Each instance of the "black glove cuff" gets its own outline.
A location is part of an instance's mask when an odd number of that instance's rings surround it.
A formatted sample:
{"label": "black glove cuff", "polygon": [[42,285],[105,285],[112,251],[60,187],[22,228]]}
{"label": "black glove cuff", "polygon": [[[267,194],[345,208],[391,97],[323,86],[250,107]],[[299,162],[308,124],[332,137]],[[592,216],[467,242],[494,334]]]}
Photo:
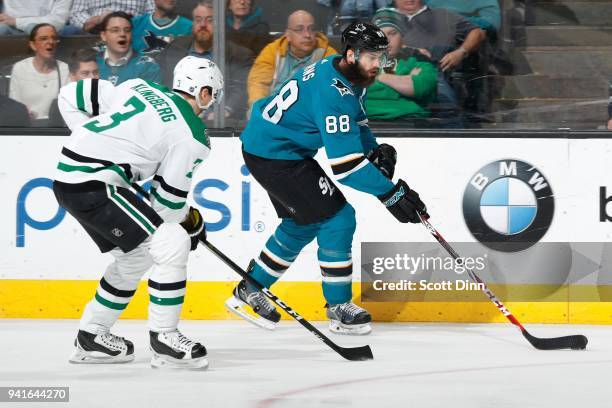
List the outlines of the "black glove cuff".
{"label": "black glove cuff", "polygon": [[404,180],[400,179],[393,187],[390,191],[384,194],[385,195],[378,196],[379,200],[387,207],[394,205],[403,195],[407,194],[411,190],[407,184]]}

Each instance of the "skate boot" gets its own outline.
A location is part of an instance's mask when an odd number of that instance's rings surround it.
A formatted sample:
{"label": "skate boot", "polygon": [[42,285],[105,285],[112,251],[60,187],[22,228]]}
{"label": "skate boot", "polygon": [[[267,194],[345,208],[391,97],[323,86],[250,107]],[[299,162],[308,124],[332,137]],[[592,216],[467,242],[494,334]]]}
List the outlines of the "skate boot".
{"label": "skate boot", "polygon": [[123,338],[110,333],[96,334],[90,333],[80,329],[74,342],[75,350],[69,360],[70,363],[81,364],[102,364],[125,363],[134,360],[134,346],[132,342]]}
{"label": "skate boot", "polygon": [[[276,323],[280,320],[281,316],[272,303],[266,297],[263,293],[250,285],[243,279],[233,291],[233,296],[227,299],[225,303],[226,308],[231,312],[248,321],[260,327],[270,330],[274,330]],[[255,261],[251,261],[249,268],[249,272],[251,271]]]}
{"label": "skate boot", "polygon": [[185,337],[180,331],[176,330],[175,331],[158,333],[150,330],[150,348],[153,354],[150,365],[154,368],[178,368],[194,370],[204,370],[208,367],[207,352],[205,347],[201,344],[193,341]]}
{"label": "skate boot", "polygon": [[371,315],[364,309],[350,302],[333,305],[326,305],[327,309],[326,313],[330,321],[329,327],[331,332],[337,334],[360,335],[368,335],[372,330],[370,325],[371,319]]}

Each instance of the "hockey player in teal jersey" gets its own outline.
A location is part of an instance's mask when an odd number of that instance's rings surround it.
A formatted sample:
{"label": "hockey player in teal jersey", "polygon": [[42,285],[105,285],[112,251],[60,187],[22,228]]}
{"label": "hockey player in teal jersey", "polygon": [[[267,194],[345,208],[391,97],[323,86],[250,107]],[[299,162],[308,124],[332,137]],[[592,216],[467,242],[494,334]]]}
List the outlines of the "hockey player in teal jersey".
{"label": "hockey player in teal jersey", "polygon": [[[381,29],[367,23],[353,23],[342,34],[343,55],[332,56],[304,68],[284,84],[277,93],[254,104],[251,118],[241,136],[244,160],[252,175],[267,191],[279,217],[282,221],[259,255],[249,266],[249,273],[266,288],[275,283],[290,266],[304,247],[316,238],[318,246],[317,254],[322,276],[322,285],[331,332],[345,334],[368,334],[371,330],[369,313],[352,302],[352,268],[351,247],[356,224],[354,209],[313,158],[320,148],[324,147],[336,180],[345,185],[376,196],[400,222],[419,222],[418,213],[426,214],[425,206],[417,193],[402,180],[392,183],[396,157],[395,149],[387,144],[378,145],[368,126],[363,104],[367,86],[373,83],[386,58],[387,40]],[[229,310],[264,328],[273,329],[281,316],[263,294],[242,280],[226,303]]]}

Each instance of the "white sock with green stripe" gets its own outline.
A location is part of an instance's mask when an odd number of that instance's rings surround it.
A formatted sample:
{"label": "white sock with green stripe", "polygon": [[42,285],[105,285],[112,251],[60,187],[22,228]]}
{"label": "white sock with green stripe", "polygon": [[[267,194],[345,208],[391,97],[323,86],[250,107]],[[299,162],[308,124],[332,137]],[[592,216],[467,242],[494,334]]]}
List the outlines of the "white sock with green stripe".
{"label": "white sock with green stripe", "polygon": [[80,322],[80,328],[91,333],[101,333],[109,330],[117,320],[132,298],[141,278],[151,267],[153,262],[148,250],[140,246],[127,253],[117,248],[109,252],[116,260],[109,265],[97,288],[94,298],[86,306]]}
{"label": "white sock with green stripe", "polygon": [[130,285],[133,289],[120,289],[112,285],[103,277],[98,286],[94,298],[86,306],[82,317],[80,321],[80,329],[92,333],[103,333],[109,331],[133,297],[137,283]]}
{"label": "white sock with green stripe", "polygon": [[181,281],[162,283],[154,281],[151,278],[148,283],[149,297],[149,326],[152,331],[159,332],[170,331],[177,328],[184,299],[186,290],[186,280]]}
{"label": "white sock with green stripe", "polygon": [[191,243],[187,232],[178,224],[165,222],[155,231],[148,243],[150,253],[154,262],[149,281],[149,329],[156,332],[172,331],[177,328],[181,310],[184,300],[186,284],[186,267]]}

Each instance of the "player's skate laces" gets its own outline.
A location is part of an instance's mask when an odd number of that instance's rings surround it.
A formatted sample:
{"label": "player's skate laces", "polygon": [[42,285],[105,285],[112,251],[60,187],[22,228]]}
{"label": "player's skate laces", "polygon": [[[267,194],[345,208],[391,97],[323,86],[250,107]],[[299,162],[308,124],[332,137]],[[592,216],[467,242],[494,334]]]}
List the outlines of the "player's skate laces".
{"label": "player's skate laces", "polygon": [[226,300],[225,304],[229,311],[260,327],[271,330],[275,328],[276,323],[280,320],[281,315],[261,291],[251,287],[243,279],[233,291],[233,296]]}
{"label": "player's skate laces", "polygon": [[365,335],[371,333],[371,328],[370,324],[371,320],[371,315],[364,309],[351,302],[346,302],[346,303],[331,305],[326,305],[327,309],[326,313],[328,318],[330,319],[330,329],[333,333],[340,334]]}
{"label": "player's skate laces", "polygon": [[74,342],[75,350],[69,360],[70,362],[79,364],[122,363],[131,362],[134,358],[134,346],[132,342],[109,332],[99,334],[95,334],[81,330],[80,329]]}
{"label": "player's skate laces", "polygon": [[150,331],[150,347],[153,354],[151,365],[154,368],[168,367],[175,368],[185,368],[195,370],[205,370],[208,366],[208,360],[205,358],[207,354],[206,348],[201,344],[190,339],[185,336],[178,330],[161,333]]}

